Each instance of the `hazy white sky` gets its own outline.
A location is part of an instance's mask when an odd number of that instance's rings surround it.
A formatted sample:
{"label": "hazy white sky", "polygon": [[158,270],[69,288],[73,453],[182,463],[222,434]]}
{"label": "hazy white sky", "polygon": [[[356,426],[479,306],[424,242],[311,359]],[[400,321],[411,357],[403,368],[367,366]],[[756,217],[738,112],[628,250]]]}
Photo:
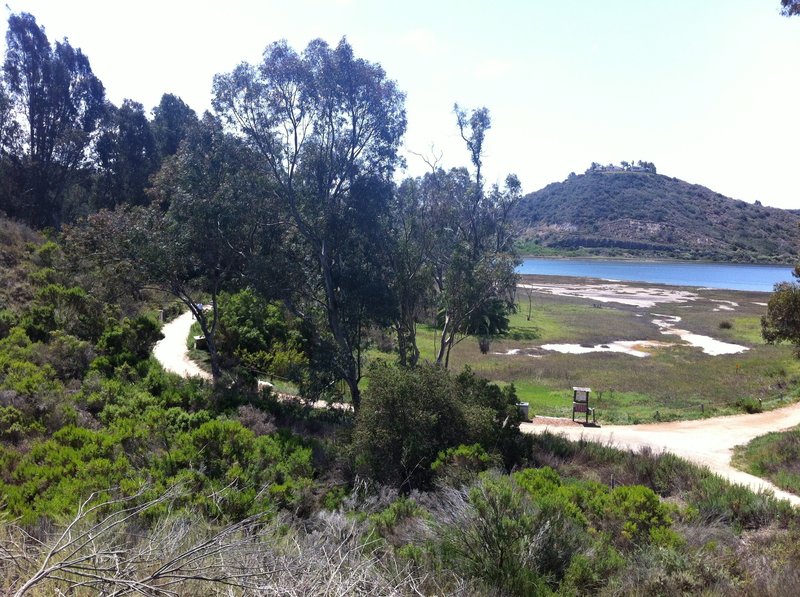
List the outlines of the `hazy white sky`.
{"label": "hazy white sky", "polygon": [[[180,96],[198,112],[210,108],[212,77],[242,61],[257,62],[267,44],[285,37],[298,51],[317,36],[333,44],[346,35],[357,56],[379,63],[407,94],[408,129],[405,147],[426,154],[433,144],[443,155],[443,166],[467,165],[469,158],[457,134],[452,105],[489,107],[494,122],[487,138],[486,172],[490,181],[502,181],[508,171],[518,174],[527,193],[586,168],[593,161],[645,160],[655,162],[658,172],[703,185],[732,197],[790,209],[800,209],[800,119],[796,118],[800,100],[800,16],[789,20],[778,15],[779,0],[571,0],[495,0],[491,2],[468,0],[228,0],[223,1],[6,0],[11,12],[32,12],[52,40],[68,37],[73,46],[82,48],[115,104],[128,97],[152,108],[166,91]],[[421,160],[409,154],[407,174],[419,174],[427,168]]]}

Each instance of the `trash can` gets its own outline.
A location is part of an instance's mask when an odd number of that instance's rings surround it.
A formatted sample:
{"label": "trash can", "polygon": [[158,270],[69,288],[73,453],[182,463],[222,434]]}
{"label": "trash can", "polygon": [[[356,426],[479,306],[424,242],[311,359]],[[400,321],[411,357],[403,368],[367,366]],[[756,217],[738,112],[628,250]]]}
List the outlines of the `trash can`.
{"label": "trash can", "polygon": [[516,404],[519,412],[521,416],[524,421],[530,421],[529,414],[529,402],[521,402]]}

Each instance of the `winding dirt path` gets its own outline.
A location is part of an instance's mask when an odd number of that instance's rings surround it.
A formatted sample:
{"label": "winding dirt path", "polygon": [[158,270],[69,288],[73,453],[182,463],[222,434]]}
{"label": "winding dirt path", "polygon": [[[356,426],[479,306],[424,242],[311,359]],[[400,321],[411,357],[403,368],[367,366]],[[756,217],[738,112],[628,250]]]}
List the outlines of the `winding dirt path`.
{"label": "winding dirt path", "polygon": [[[788,500],[795,505],[800,505],[800,497],[779,489],[767,481],[733,468],[730,464],[733,447],[769,432],[783,430],[800,424],[800,403],[764,413],[718,417],[699,420],[626,426],[612,425],[595,428],[585,428],[566,419],[537,417],[530,423],[523,423],[520,428],[527,433],[539,433],[548,430],[574,440],[582,438],[588,440],[611,444],[616,447],[637,450],[646,447],[658,452],[667,451],[700,465],[706,466],[713,472],[732,482],[743,485],[757,491],[767,489],[774,492],[776,496]],[[166,370],[185,377],[200,377],[209,381],[212,377],[189,358],[186,340],[193,321],[192,312],[187,312],[162,327],[163,339],[157,343],[153,351],[155,357]],[[318,408],[326,408],[328,404],[321,402],[313,404]]]}
{"label": "winding dirt path", "polygon": [[[194,320],[192,312],[188,311],[162,327],[161,331],[164,337],[154,347],[153,354],[165,370],[175,373],[183,377],[199,377],[205,380],[212,381],[212,375],[198,366],[189,356],[189,351],[186,345],[186,340]],[[319,400],[309,406],[323,409],[329,407],[346,410],[351,408],[350,404],[336,403],[329,404],[327,401]],[[275,392],[279,399],[286,400],[299,400],[298,396],[280,392]],[[258,380],[259,387],[264,386],[272,387],[269,382]]]}
{"label": "winding dirt path", "polygon": [[194,320],[191,312],[188,311],[162,327],[161,331],[164,337],[154,347],[153,354],[165,370],[175,373],[183,377],[200,377],[207,380],[211,380],[212,376],[201,368],[189,358],[186,340]]}
{"label": "winding dirt path", "polygon": [[726,416],[698,420],[624,426],[610,425],[597,428],[584,427],[569,420],[537,417],[530,423],[522,423],[522,430],[529,433],[539,433],[545,430],[560,434],[572,440],[583,439],[611,444],[616,447],[637,450],[646,447],[658,452],[667,451],[700,465],[706,466],[713,472],[734,483],[744,485],[756,491],[767,489],[796,505],[800,505],[800,497],[782,490],[767,481],[734,468],[730,464],[733,447],[747,442],[760,435],[793,427],[800,424],[800,403],[763,413]]}

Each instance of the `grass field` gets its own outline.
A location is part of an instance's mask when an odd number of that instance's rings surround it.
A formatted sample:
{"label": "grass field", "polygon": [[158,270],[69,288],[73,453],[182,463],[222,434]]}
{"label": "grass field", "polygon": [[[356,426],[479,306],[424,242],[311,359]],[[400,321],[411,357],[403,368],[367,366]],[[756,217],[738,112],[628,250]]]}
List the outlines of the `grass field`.
{"label": "grass field", "polygon": [[[467,365],[480,374],[501,384],[514,383],[520,401],[530,402],[530,413],[552,416],[571,416],[571,387],[586,386],[593,388],[593,400],[601,422],[632,423],[697,418],[742,412],[742,402],[760,399],[766,410],[797,399],[800,367],[788,346],[766,346],[760,338],[760,318],[769,294],[718,290],[698,290],[695,301],[639,307],[538,293],[533,295],[531,318],[528,322],[528,295],[520,291],[518,312],[512,316],[509,337],[493,342],[489,355],[481,355],[475,338],[466,338],[453,349],[450,366],[455,372]],[[677,336],[665,335],[652,323],[655,314],[682,317],[677,327],[727,342],[749,347],[748,352],[713,357],[681,342]],[[673,346],[646,349],[652,356],[641,358],[619,353],[562,354],[539,349],[545,343],[570,343],[592,346],[618,340],[667,342]],[[434,329],[421,325],[417,333],[423,359],[433,359],[437,338]],[[519,348],[520,354],[506,354]]]}

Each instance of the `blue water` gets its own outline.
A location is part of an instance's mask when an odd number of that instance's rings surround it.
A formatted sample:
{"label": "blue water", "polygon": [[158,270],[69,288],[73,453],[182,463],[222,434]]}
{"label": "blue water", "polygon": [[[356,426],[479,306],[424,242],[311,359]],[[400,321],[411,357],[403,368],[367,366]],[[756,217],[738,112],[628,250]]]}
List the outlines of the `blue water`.
{"label": "blue water", "polygon": [[592,259],[548,258],[526,258],[516,272],[524,274],[557,275],[561,276],[590,277],[614,280],[646,282],[659,284],[770,292],[776,283],[793,280],[792,273],[793,267],[783,266],[694,262],[671,262]]}

